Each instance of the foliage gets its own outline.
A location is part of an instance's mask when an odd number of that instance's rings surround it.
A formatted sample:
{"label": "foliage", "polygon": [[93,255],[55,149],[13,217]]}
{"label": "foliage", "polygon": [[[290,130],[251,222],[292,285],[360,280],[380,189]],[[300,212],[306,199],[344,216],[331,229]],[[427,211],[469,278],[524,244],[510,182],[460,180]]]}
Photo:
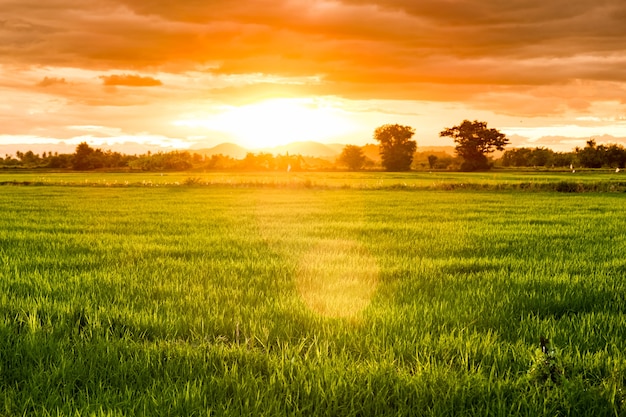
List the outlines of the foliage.
{"label": "foliage", "polygon": [[330,162],[319,158],[309,157],[304,157],[300,155],[279,154],[275,155],[268,153],[256,153],[248,152],[243,160],[237,161],[233,168],[245,171],[263,171],[296,172],[311,169],[321,169],[328,168],[332,166]]}
{"label": "foliage", "polygon": [[460,125],[451,128],[447,128],[440,132],[440,137],[451,137],[456,144],[455,148],[458,155],[464,159],[461,169],[465,171],[471,171],[486,170],[490,168],[487,154],[491,153],[497,150],[503,150],[509,141],[504,134],[493,128],[489,129],[486,122],[464,120]]}
{"label": "foliage", "polygon": [[9,167],[36,168],[70,169],[78,171],[90,171],[98,169],[124,169],[150,172],[202,170],[231,170],[262,171],[300,171],[310,169],[329,169],[333,167],[332,162],[321,158],[305,157],[298,155],[275,155],[267,153],[248,153],[245,158],[239,160],[220,154],[207,156],[187,151],[151,152],[141,155],[127,155],[107,150],[95,149],[84,142],[77,146],[74,154],[45,153],[41,156],[30,151],[25,153],[18,151],[15,159],[8,155],[4,159],[0,157],[0,166]]}
{"label": "foliage", "polygon": [[422,169],[453,170],[458,166],[453,155],[443,151],[420,151],[418,147],[418,151],[414,153],[412,168],[417,170]]}
{"label": "foliage", "polygon": [[536,384],[546,386],[561,385],[565,377],[564,373],[564,369],[556,351],[551,345],[550,340],[542,336],[540,339],[540,348],[536,350],[533,359],[532,365],[528,372],[529,380]]}
{"label": "foliage", "polygon": [[129,158],[117,152],[107,151],[106,152],[99,149],[93,149],[85,142],[81,142],[77,147],[72,159],[72,169],[77,170],[91,170],[103,168],[119,168],[127,165]]}
{"label": "foliage", "polygon": [[412,127],[395,124],[387,124],[377,128],[374,133],[374,138],[379,144],[379,151],[381,156],[383,167],[388,171],[409,171],[413,160],[413,155],[417,147],[417,142],[411,139],[415,132]]}
{"label": "foliage", "polygon": [[623,146],[614,144],[606,146],[604,145],[597,145],[595,140],[590,139],[584,148],[576,148],[575,153],[579,163],[582,167],[593,168],[599,168],[605,166],[615,168],[624,168],[626,164],[626,150]]}
{"label": "foliage", "polygon": [[[84,141],[77,146],[74,154],[60,154],[56,152],[44,152],[40,155],[30,150],[25,152],[17,151],[14,157],[7,154],[4,158],[0,158],[0,167],[9,168],[29,168],[70,169],[80,171],[105,170],[137,170],[149,172],[203,170],[285,171],[331,170],[336,168],[332,161],[321,158],[305,157],[298,155],[275,155],[267,153],[249,153],[241,160],[219,154],[208,156],[186,151],[159,152],[140,155],[128,155],[108,150],[94,149]],[[577,148],[572,152],[555,152],[546,148],[519,148],[506,150],[498,162],[505,167],[535,167],[554,168],[569,167],[574,165],[586,168],[624,168],[626,164],[626,149],[618,144],[598,145],[592,138],[584,148]],[[459,160],[444,152],[423,151],[411,154],[389,153],[388,157],[391,164],[405,164],[411,161],[409,166],[417,170],[425,169],[450,170],[459,169]],[[374,167],[374,162],[365,155],[364,150],[369,146],[361,147],[346,145],[337,161],[352,170],[368,169]],[[481,164],[471,163],[464,159],[461,169],[470,171],[478,166],[489,166],[489,161],[484,157]],[[409,129],[408,138],[412,135],[412,129],[404,126],[394,125],[384,125],[402,129]],[[407,152],[412,148],[414,141],[408,140]],[[383,146],[369,145],[380,152]]]}
{"label": "foliage", "polygon": [[349,170],[356,171],[362,169],[365,163],[366,158],[361,147],[353,145],[346,145],[343,149],[338,159],[339,163],[346,166]]}
{"label": "foliage", "polygon": [[[541,148],[517,148],[511,149],[505,151],[502,157],[502,165],[506,167],[544,167],[552,165],[552,161],[554,153],[552,150]],[[568,166],[569,164],[563,165]]]}
{"label": "foliage", "polygon": [[576,156],[573,152],[566,153],[560,152],[556,152],[546,148],[538,147],[533,149],[529,148],[518,148],[506,150],[502,157],[502,165],[506,167],[568,167],[575,162]]}

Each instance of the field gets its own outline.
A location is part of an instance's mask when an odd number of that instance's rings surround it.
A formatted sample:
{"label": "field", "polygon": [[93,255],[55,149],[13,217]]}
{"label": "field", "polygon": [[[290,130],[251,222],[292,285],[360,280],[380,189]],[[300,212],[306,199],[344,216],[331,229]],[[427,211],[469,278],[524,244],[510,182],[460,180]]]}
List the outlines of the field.
{"label": "field", "polygon": [[11,170],[0,171],[0,185],[46,185],[69,186],[142,187],[174,187],[186,185],[202,185],[235,187],[294,188],[338,188],[380,190],[392,189],[421,190],[496,190],[573,192],[590,191],[626,192],[626,173],[618,173],[608,169],[580,171],[573,173],[569,171],[551,172],[533,170],[523,171],[506,171],[468,174],[452,172],[416,172],[409,175],[402,173],[365,172],[361,173],[345,172],[308,172],[304,173],[268,172],[191,172],[177,173],[131,172],[109,173],[46,172]]}
{"label": "field", "polygon": [[617,173],[563,173],[431,174],[337,173],[293,174],[49,174],[1,173],[0,179],[0,295],[0,415],[186,416],[297,415],[333,416],[496,415],[503,416],[626,415],[626,225],[624,184]]}

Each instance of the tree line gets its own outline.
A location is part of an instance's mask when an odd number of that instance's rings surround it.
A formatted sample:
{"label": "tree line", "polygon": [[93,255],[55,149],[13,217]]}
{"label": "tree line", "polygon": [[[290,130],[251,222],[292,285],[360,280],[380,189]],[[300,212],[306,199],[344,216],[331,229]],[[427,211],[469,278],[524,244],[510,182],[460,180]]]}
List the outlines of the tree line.
{"label": "tree line", "polygon": [[[594,139],[589,140],[584,148],[576,147],[573,152],[557,152],[544,148],[518,148],[510,150],[503,150],[510,142],[506,135],[493,128],[488,128],[486,122],[465,120],[458,125],[441,131],[439,137],[450,137],[455,142],[455,159],[445,158],[445,162],[437,155],[427,155],[428,169],[448,169],[452,167],[462,171],[482,171],[491,169],[495,165],[506,167],[535,167],[558,168],[576,166],[586,168],[624,168],[626,164],[626,149],[621,145],[616,144],[606,145],[597,145]],[[411,139],[415,132],[411,126],[393,125],[383,125],[375,130],[374,139],[380,143],[379,149],[383,167],[389,171],[406,171],[412,168],[416,153],[417,143]],[[360,169],[364,158],[358,147],[346,146],[340,157],[340,161],[351,169]],[[504,151],[498,160],[488,157],[496,151]]]}
{"label": "tree line", "polygon": [[626,164],[626,147],[617,144],[603,145],[597,145],[594,139],[590,139],[583,148],[578,147],[572,152],[555,152],[549,149],[537,147],[533,149],[529,148],[519,148],[506,151],[502,157],[502,165],[506,167],[566,167],[577,166],[585,168],[625,168]]}
{"label": "tree line", "polygon": [[[452,138],[455,144],[455,155],[419,152],[416,141],[412,139],[415,133],[413,127],[394,124],[388,124],[378,127],[372,137],[377,141],[381,167],[388,171],[407,171],[413,169],[428,169],[474,171],[488,170],[494,166],[511,167],[533,167],[556,168],[571,167],[596,168],[624,168],[626,164],[626,148],[618,144],[599,145],[591,138],[583,148],[576,147],[573,152],[558,152],[542,147],[505,149],[510,140],[496,129],[488,128],[486,122],[465,120],[458,125],[441,131],[439,136]],[[104,169],[110,170],[173,171],[200,170],[230,170],[281,171],[322,170],[344,168],[351,170],[377,169],[376,163],[366,156],[363,147],[352,145],[345,146],[335,163],[322,158],[304,157],[300,155],[275,155],[268,153],[247,153],[243,159],[236,159],[221,154],[208,156],[187,151],[158,152],[139,155],[128,155],[108,150],[104,151],[82,142],[76,148],[74,154],[63,154],[45,152],[41,155],[28,151],[0,157],[0,167],[6,167],[65,169],[81,171]],[[498,160],[489,156],[496,151],[504,151]]]}
{"label": "tree line", "polygon": [[129,155],[92,147],[85,142],[78,144],[73,154],[44,152],[40,155],[30,151],[25,152],[17,151],[15,156],[6,154],[4,158],[0,157],[0,167],[9,168],[41,168],[83,171],[100,170],[176,171],[199,170],[289,170],[328,169],[333,167],[332,163],[321,158],[305,157],[298,155],[275,155],[267,153],[249,153],[242,159],[236,159],[223,154],[205,155],[196,152],[182,151],[160,152],[154,153],[150,152],[140,155]]}

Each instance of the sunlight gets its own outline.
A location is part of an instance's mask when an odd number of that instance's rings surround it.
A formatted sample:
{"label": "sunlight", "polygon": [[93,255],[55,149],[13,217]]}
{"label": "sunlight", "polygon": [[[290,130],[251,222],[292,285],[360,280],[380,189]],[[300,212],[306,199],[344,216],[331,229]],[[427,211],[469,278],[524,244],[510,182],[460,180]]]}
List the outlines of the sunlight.
{"label": "sunlight", "polygon": [[324,142],[348,133],[356,129],[354,124],[342,110],[330,100],[326,99],[273,99],[239,107],[231,106],[222,109],[220,113],[202,118],[198,118],[176,121],[176,125],[195,128],[201,127],[215,131],[225,132],[233,136],[240,145],[254,149],[272,147],[299,141],[317,141]]}
{"label": "sunlight", "polygon": [[358,242],[349,240],[332,239],[322,241],[305,254],[299,264],[297,279],[297,288],[305,304],[313,311],[323,316],[328,317],[356,318],[369,304],[377,288],[378,282],[379,269],[375,259]]}

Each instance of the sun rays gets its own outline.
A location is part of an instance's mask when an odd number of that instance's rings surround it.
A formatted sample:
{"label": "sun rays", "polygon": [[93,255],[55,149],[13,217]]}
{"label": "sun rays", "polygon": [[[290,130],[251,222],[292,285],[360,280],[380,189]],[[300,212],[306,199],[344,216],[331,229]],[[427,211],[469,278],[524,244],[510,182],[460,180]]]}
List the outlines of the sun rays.
{"label": "sun rays", "polygon": [[299,264],[297,278],[297,288],[305,304],[316,313],[327,317],[354,318],[368,306],[376,290],[378,282],[379,269],[375,260],[358,242],[351,240],[330,239],[321,241],[304,254]]}

